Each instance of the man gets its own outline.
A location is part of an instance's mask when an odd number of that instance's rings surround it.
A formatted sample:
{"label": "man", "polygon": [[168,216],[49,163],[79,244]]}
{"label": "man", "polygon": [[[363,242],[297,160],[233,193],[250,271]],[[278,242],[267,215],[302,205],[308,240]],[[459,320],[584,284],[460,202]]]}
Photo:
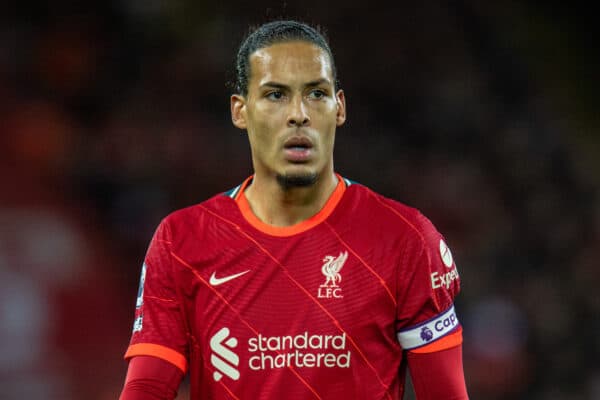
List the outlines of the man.
{"label": "man", "polygon": [[255,173],[234,189],[191,207],[174,212],[161,222],[151,242],[143,266],[132,339],[125,357],[131,361],[121,399],[173,399],[184,374],[189,372],[191,399],[398,399],[403,397],[406,368],[410,371],[418,399],[466,399],[461,350],[462,334],[452,303],[459,290],[459,277],[450,252],[441,235],[420,212],[384,197],[333,172],[333,148],[336,128],[346,121],[345,93],[337,87],[335,64],[329,47],[322,35],[310,26],[291,21],[276,21],[261,26],[247,37],[238,52],[236,93],[230,97],[233,125],[248,132]]}

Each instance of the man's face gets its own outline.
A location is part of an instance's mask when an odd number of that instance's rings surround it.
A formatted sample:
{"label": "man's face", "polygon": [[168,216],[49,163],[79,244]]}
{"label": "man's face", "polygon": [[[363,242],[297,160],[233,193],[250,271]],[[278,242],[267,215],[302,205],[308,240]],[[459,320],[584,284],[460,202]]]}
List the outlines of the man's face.
{"label": "man's face", "polygon": [[292,180],[305,181],[316,178],[325,172],[333,172],[333,153],[335,129],[345,122],[345,98],[341,90],[336,93],[333,80],[331,62],[327,53],[319,47],[308,42],[296,41],[276,44],[258,50],[250,55],[250,75],[248,85],[248,94],[244,97],[235,94],[231,99],[231,108],[234,125],[248,131],[255,173],[268,176],[285,177]]}

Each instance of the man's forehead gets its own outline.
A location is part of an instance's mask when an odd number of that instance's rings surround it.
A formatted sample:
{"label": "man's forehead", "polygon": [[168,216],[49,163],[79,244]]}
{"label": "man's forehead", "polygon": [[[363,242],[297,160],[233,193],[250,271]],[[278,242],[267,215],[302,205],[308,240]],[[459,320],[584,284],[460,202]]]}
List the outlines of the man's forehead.
{"label": "man's forehead", "polygon": [[259,85],[262,83],[255,81],[269,81],[278,79],[284,79],[305,78],[312,81],[322,79],[332,82],[332,68],[330,59],[328,53],[320,47],[309,42],[297,41],[292,42],[283,42],[259,49],[250,55],[250,80]]}

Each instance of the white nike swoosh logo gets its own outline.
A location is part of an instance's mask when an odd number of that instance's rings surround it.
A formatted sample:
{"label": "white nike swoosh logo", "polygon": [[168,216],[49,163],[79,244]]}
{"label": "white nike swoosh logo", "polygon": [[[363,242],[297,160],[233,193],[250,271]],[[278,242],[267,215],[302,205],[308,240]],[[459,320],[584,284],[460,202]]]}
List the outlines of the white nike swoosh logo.
{"label": "white nike swoosh logo", "polygon": [[251,271],[247,270],[233,275],[226,276],[221,278],[217,278],[216,276],[216,272],[213,272],[209,280],[209,283],[213,286],[217,286],[237,278]]}

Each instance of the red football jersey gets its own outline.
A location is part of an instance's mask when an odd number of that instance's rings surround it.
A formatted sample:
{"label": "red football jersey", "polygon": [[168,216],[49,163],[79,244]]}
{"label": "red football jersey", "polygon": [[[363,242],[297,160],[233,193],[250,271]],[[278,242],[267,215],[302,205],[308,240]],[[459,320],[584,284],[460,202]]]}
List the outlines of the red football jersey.
{"label": "red football jersey", "polygon": [[191,399],[313,398],[322,399],[400,399],[403,393],[406,364],[404,350],[435,351],[460,344],[462,339],[452,300],[459,291],[459,277],[451,253],[442,236],[419,211],[384,197],[363,186],[338,176],[340,182],[320,213],[292,227],[274,227],[261,222],[252,212],[243,193],[251,178],[236,188],[197,205],[174,212],[161,222],[150,244],[143,267],[137,302],[133,334],[126,356],[149,355],[167,360],[190,374]]}

